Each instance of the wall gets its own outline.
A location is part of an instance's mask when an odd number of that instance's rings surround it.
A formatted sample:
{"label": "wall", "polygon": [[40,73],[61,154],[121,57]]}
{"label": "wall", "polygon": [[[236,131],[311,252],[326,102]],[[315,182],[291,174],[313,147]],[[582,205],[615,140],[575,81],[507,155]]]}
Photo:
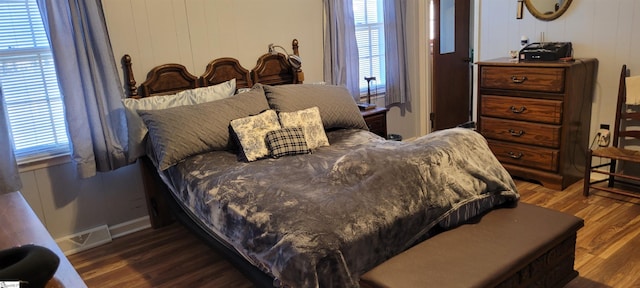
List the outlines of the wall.
{"label": "wall", "polygon": [[613,0],[605,1],[589,0],[573,1],[565,14],[555,20],[548,22],[537,20],[525,8],[524,19],[516,19],[517,0],[492,0],[488,1],[476,0],[476,5],[480,5],[478,11],[477,31],[479,38],[476,49],[477,61],[508,56],[508,50],[518,50],[521,36],[527,36],[531,42],[548,41],[567,41],[572,42],[575,57],[593,57],[599,60],[597,81],[592,103],[591,137],[593,138],[600,124],[609,124],[613,127],[619,75],[622,64],[626,64],[631,70],[632,75],[640,75],[640,57],[636,56],[640,48],[640,34],[637,30],[640,26],[640,1],[632,0]]}
{"label": "wall", "polygon": [[310,83],[322,81],[322,46],[323,42],[322,25],[322,0],[284,0],[272,1],[250,0],[218,0],[214,1],[200,0],[111,0],[102,2],[115,57],[118,61],[125,53],[132,56],[134,74],[138,84],[145,80],[147,71],[157,65],[168,63],[181,63],[195,76],[203,73],[208,62],[219,57],[233,57],[239,60],[242,66],[249,70],[254,67],[259,56],[267,52],[267,48],[270,43],[281,45],[291,53],[291,41],[296,37],[299,41],[306,82]]}
{"label": "wall", "polygon": [[47,228],[54,239],[60,240],[69,236],[102,226],[102,235],[106,236],[99,239],[78,237],[75,242],[61,243],[63,250],[76,249],[83,247],[89,248],[97,240],[110,240],[110,237],[134,231],[122,231],[118,229],[121,224],[137,220],[138,229],[148,226],[147,212],[138,165],[132,165],[107,173],[100,173],[96,176],[86,179],[79,179],[75,173],[75,167],[67,161],[63,163],[44,167],[32,166],[26,169],[22,166],[20,175],[23,185],[21,192],[41,221]]}

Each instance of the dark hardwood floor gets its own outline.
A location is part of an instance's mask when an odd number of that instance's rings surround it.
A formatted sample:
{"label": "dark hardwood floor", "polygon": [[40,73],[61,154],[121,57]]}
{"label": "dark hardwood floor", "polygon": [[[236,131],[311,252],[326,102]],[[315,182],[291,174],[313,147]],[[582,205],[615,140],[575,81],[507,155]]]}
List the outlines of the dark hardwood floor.
{"label": "dark hardwood floor", "polygon": [[[116,239],[108,244],[72,255],[68,257],[71,262],[89,287],[252,287],[251,283],[237,270],[214,251],[180,225],[175,223],[167,227],[156,230],[149,229]],[[516,181],[522,201],[566,212],[585,219],[585,227],[578,232],[575,266],[581,275],[568,284],[569,288],[640,287],[640,278],[638,274],[640,270],[640,200],[601,192],[596,192],[588,198],[582,197],[582,185],[581,181],[562,191],[551,190],[530,182]]]}

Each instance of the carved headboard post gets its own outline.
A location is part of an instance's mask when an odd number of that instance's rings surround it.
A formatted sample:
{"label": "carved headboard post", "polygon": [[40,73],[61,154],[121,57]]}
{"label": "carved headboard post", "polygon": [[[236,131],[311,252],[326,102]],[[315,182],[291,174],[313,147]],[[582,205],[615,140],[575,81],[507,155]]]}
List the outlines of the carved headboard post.
{"label": "carved headboard post", "polygon": [[127,83],[127,87],[126,91],[129,97],[134,98],[139,98],[135,79],[133,74],[131,58],[129,54],[125,54],[122,59],[123,64],[125,69],[124,68],[125,78]]}
{"label": "carved headboard post", "polygon": [[[300,69],[302,68],[298,68],[296,69],[295,70],[296,84],[300,84],[303,83],[304,79],[304,72]],[[292,42],[292,46],[293,54],[297,56],[299,56],[299,43],[297,39],[293,39]]]}
{"label": "carved headboard post", "polygon": [[299,56],[299,43],[297,39],[293,39],[292,42],[292,46],[293,54]]}

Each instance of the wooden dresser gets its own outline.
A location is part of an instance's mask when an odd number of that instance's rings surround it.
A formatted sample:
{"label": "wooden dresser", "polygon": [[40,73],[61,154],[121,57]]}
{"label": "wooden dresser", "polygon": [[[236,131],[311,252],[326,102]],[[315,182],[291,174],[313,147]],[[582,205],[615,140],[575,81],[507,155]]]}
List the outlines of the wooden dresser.
{"label": "wooden dresser", "polygon": [[508,58],[478,62],[478,129],[487,139],[491,149],[498,159],[513,176],[534,180],[551,189],[562,190],[584,176],[585,152],[589,145],[591,110],[595,75],[598,63],[596,59],[577,59],[572,62],[515,62]]}

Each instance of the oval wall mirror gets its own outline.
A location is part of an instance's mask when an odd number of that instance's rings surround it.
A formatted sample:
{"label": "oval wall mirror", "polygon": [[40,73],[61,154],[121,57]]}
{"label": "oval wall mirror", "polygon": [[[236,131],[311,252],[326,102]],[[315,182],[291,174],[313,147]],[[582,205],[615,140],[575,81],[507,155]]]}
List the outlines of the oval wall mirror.
{"label": "oval wall mirror", "polygon": [[573,0],[525,0],[525,4],[527,8],[532,15],[538,19],[546,21],[550,21],[555,19],[561,16],[568,8],[572,1]]}

